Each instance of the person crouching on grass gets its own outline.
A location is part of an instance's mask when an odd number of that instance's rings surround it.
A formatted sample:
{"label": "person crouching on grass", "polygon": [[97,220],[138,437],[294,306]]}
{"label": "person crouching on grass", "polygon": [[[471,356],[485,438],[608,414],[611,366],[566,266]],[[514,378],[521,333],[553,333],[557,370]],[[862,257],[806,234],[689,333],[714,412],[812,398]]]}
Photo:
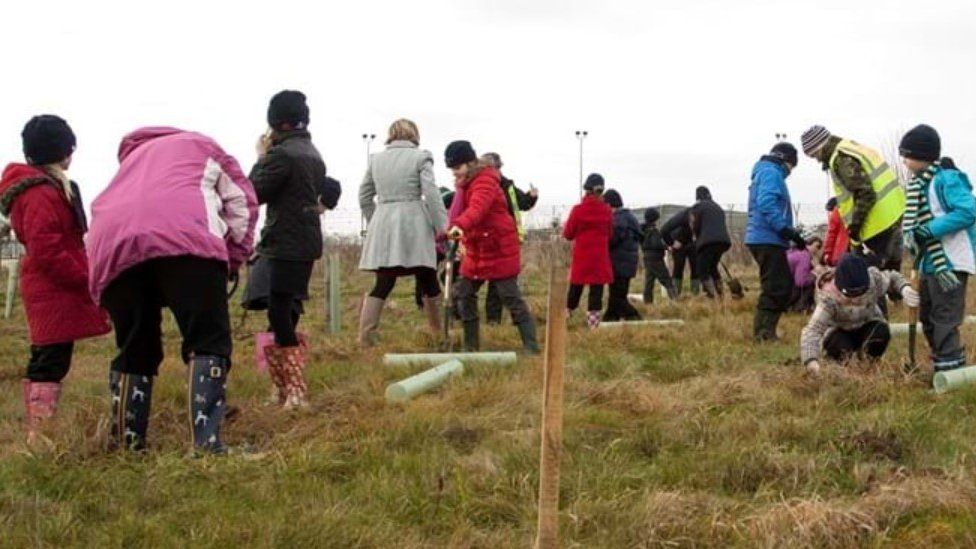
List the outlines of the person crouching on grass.
{"label": "person crouching on grass", "polygon": [[23,149],[27,164],[13,163],[6,167],[0,180],[0,213],[9,218],[12,227],[26,252],[20,267],[20,286],[28,323],[31,354],[22,383],[28,443],[35,441],[41,423],[55,415],[61,391],[61,382],[70,370],[74,341],[104,334],[110,330],[107,317],[94,303],[88,291],[88,265],[83,238],[87,224],[78,186],[66,176],[76,145],[75,136],[65,120],[53,115],[42,115],[31,118],[22,131]]}
{"label": "person crouching on grass", "polygon": [[92,295],[111,314],[119,354],[112,360],[109,381],[112,403],[110,447],[139,451],[145,449],[154,381],[163,358],[161,322],[163,306],[171,309],[182,338],[182,359],[187,367],[189,391],[187,406],[194,450],[217,453],[226,451],[219,434],[225,411],[227,375],[231,366],[232,343],[228,305],[227,286],[250,256],[259,209],[253,188],[236,161],[213,140],[201,134],[168,127],[146,127],[126,135],[118,148],[119,171],[92,205],[92,227],[88,237]]}
{"label": "person crouching on grass", "polygon": [[448,237],[462,242],[463,254],[460,269],[461,276],[455,287],[463,326],[463,347],[466,352],[479,351],[479,322],[477,292],[485,282],[493,282],[504,305],[508,308],[521,337],[524,350],[531,354],[539,354],[535,322],[519,290],[517,279],[520,269],[520,245],[515,221],[508,211],[508,206],[499,183],[499,174],[494,168],[481,164],[470,143],[466,141],[456,141],[449,144],[445,152],[445,163],[451,169],[456,181],[456,193],[453,204],[459,208],[459,214],[451,220]]}
{"label": "person crouching on grass", "polygon": [[801,360],[810,373],[817,374],[820,370],[820,359],[822,351],[830,359],[842,363],[855,358],[879,359],[884,354],[890,341],[890,329],[878,304],[878,300],[890,292],[900,294],[907,306],[916,307],[920,302],[919,294],[909,286],[901,274],[896,271],[881,271],[874,267],[869,267],[864,258],[849,252],[843,256],[836,269],[827,271],[817,279],[816,309],[801,334],[800,349]]}
{"label": "person crouching on grass", "polygon": [[966,301],[966,288],[969,276],[976,273],[976,203],[968,177],[947,157],[940,160],[941,142],[936,130],[926,125],[920,125],[907,132],[900,144],[899,151],[905,166],[914,176],[907,189],[907,205],[904,221],[904,244],[915,260],[914,264],[920,273],[921,302],[919,317],[932,354],[933,366],[936,372],[957,368],[965,365],[965,350],[960,341],[959,327],[964,320]]}

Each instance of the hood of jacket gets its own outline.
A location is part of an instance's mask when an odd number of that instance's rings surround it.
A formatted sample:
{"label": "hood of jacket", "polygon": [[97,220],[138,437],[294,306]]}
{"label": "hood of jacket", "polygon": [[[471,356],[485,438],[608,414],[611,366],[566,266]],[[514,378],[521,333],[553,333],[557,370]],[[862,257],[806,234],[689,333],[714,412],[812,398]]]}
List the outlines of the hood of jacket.
{"label": "hood of jacket", "polygon": [[118,149],[118,160],[121,164],[129,154],[141,145],[154,139],[180,133],[184,133],[184,130],[172,127],[157,126],[159,127],[145,127],[137,129],[123,137]]}

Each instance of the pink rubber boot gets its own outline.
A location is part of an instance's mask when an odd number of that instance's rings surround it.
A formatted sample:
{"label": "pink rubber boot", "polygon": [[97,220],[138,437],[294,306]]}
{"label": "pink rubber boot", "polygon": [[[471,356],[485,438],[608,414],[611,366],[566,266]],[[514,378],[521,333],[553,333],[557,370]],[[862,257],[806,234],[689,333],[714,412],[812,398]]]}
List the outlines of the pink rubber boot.
{"label": "pink rubber boot", "polygon": [[37,436],[37,432],[41,424],[46,420],[54,416],[56,412],[61,389],[61,384],[57,382],[36,382],[24,379],[22,383],[24,394],[27,437],[28,443],[33,443]]}

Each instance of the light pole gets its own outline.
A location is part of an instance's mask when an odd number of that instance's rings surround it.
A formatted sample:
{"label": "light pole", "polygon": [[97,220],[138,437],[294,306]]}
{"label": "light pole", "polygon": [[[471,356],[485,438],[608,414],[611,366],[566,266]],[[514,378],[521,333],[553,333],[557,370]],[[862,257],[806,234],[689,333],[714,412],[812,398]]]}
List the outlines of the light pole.
{"label": "light pole", "polygon": [[[364,133],[362,135],[362,139],[364,143],[367,168],[368,170],[369,168],[370,150],[372,141],[376,138],[376,134]],[[365,216],[361,213],[361,227],[360,236],[364,238],[366,234],[366,223]]]}
{"label": "light pole", "polygon": [[583,179],[583,143],[588,135],[588,131],[584,130],[577,130],[575,133],[579,143],[579,174],[580,196],[582,196],[584,192],[583,187],[584,182]]}

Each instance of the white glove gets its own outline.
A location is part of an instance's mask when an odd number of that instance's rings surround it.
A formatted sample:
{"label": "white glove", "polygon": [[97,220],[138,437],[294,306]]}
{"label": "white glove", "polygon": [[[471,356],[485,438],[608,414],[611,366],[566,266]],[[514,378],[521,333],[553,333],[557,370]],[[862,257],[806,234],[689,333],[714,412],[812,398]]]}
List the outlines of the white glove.
{"label": "white glove", "polygon": [[819,361],[815,360],[811,360],[813,361],[808,362],[806,366],[808,373],[814,376],[820,375],[821,367]]}
{"label": "white glove", "polygon": [[906,306],[912,308],[917,308],[920,303],[920,297],[919,292],[910,286],[904,286],[901,292],[902,297]]}

